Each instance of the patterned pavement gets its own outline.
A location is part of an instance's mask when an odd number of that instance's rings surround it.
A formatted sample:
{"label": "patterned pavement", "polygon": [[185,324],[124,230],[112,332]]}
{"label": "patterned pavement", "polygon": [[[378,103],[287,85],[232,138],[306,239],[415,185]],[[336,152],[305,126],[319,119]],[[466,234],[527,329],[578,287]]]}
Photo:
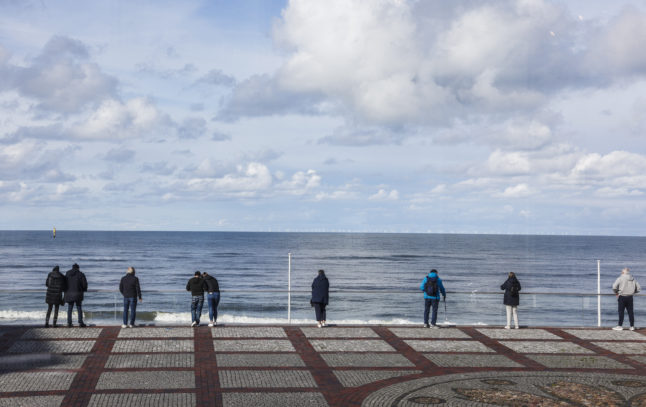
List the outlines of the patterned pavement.
{"label": "patterned pavement", "polygon": [[126,329],[112,326],[85,328],[41,328],[0,326],[0,406],[228,406],[502,406],[544,405],[549,406],[646,406],[646,331],[613,331],[609,329],[536,328],[515,330],[477,327],[460,327],[433,329],[407,326],[331,327],[272,326],[164,327],[142,327]]}

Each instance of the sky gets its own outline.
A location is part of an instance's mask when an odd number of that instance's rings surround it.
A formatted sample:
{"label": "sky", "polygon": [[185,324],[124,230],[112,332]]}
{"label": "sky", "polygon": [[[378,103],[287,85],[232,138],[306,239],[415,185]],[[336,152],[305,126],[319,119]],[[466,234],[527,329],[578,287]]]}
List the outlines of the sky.
{"label": "sky", "polygon": [[195,1],[58,1],[0,0],[0,230],[151,230],[462,233],[610,235],[645,235],[646,221],[646,4],[637,0],[457,0]]}

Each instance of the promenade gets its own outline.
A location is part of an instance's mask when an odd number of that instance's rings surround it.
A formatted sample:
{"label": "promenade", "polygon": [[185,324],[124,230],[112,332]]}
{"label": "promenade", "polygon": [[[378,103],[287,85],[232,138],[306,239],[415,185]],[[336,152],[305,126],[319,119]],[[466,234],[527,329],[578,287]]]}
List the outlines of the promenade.
{"label": "promenade", "polygon": [[0,406],[273,406],[418,406],[431,405],[474,406],[504,405],[519,406],[646,406],[646,331],[614,331],[609,329],[529,328],[515,330],[487,327],[457,327],[434,329],[409,326],[351,326],[319,328],[307,326],[247,326],[189,327],[160,326],[125,329],[114,326],[80,328],[0,327]]}

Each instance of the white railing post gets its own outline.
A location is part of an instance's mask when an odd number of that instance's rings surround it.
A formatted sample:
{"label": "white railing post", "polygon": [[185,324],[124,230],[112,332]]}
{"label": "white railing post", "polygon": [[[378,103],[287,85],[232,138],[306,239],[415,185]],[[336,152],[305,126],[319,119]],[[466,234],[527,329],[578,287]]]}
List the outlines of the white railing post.
{"label": "white railing post", "polygon": [[288,252],[288,308],[287,306],[288,312],[287,318],[288,320],[288,324],[291,324],[291,260],[292,254]]}
{"label": "white railing post", "polygon": [[597,284],[597,291],[598,297],[597,295],[598,321],[598,327],[601,327],[601,287],[600,270],[600,266],[601,260],[597,260],[597,269],[598,273]]}

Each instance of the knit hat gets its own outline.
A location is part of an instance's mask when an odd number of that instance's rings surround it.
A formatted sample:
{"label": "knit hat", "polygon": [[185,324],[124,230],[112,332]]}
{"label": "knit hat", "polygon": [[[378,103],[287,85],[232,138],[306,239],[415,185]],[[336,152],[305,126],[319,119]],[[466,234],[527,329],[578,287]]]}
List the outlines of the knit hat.
{"label": "knit hat", "polygon": [[59,266],[57,265],[51,270],[53,271],[57,271],[58,273],[59,269]]}

